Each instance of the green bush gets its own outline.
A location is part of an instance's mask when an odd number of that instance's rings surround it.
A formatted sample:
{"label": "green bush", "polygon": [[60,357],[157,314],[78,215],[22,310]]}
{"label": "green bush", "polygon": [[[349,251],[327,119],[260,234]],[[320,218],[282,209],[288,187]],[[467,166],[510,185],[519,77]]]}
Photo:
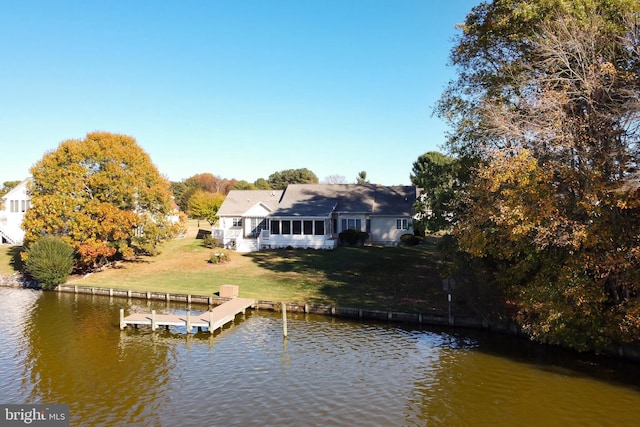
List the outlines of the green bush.
{"label": "green bush", "polygon": [[354,229],[347,229],[339,234],[339,239],[340,245],[347,246],[357,246],[355,245],[362,246],[367,241],[369,237],[368,233],[362,231],[358,231]]}
{"label": "green bush", "polygon": [[72,271],[74,260],[74,250],[72,246],[61,239],[57,237],[42,237],[37,240],[27,249],[26,256],[25,267],[28,273],[45,289],[53,289],[60,284],[65,283]]}
{"label": "green bush", "polygon": [[207,234],[203,236],[203,246],[207,247],[208,248],[215,248],[219,246],[219,241],[217,238],[213,238],[210,234]]}
{"label": "green bush", "polygon": [[215,251],[211,256],[209,260],[210,263],[218,264],[219,263],[224,263],[230,261],[230,258],[227,252],[223,251]]}
{"label": "green bush", "polygon": [[423,242],[423,238],[419,236],[412,234],[407,233],[400,236],[400,240],[403,245],[408,246],[415,246],[420,244]]}

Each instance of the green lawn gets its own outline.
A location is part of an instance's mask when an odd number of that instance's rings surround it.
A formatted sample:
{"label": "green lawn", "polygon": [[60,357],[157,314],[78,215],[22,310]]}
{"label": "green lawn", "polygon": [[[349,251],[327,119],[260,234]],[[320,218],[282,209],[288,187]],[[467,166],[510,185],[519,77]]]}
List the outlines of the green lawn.
{"label": "green lawn", "polygon": [[0,248],[0,274],[12,274],[16,272],[21,270],[22,264],[19,254],[21,247],[13,246],[2,245]]}
{"label": "green lawn", "polygon": [[[332,251],[318,250],[271,250],[245,254],[229,251],[230,262],[222,264],[212,264],[207,261],[216,250],[203,247],[202,240],[196,239],[197,227],[191,222],[186,238],[173,240],[163,245],[161,254],[155,257],[145,257],[133,262],[123,262],[112,268],[83,277],[73,277],[69,280],[76,285],[151,291],[207,295],[217,292],[222,284],[239,285],[240,296],[275,302],[279,301],[386,309],[401,311],[442,312],[446,311],[446,295],[441,289],[440,258],[434,246],[338,248]],[[0,259],[0,273],[14,271],[10,264],[12,250],[4,250]]]}

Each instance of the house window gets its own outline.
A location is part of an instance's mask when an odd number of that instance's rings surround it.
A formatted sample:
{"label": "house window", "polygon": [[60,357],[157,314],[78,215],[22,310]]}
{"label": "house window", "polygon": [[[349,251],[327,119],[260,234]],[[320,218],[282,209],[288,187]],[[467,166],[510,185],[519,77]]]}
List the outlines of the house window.
{"label": "house window", "polygon": [[242,218],[233,218],[232,221],[232,226],[235,227],[241,227],[242,225]]}
{"label": "house window", "polygon": [[402,219],[397,219],[396,222],[396,229],[400,230],[404,230],[408,229],[408,219],[404,218]]}
{"label": "house window", "polygon": [[280,234],[280,221],[276,220],[271,220],[271,226],[270,230],[271,234]]}
{"label": "house window", "polygon": [[267,221],[266,219],[256,218],[251,218],[251,230],[252,228],[251,235],[254,236],[258,236],[261,232],[261,230],[266,229],[267,229]]}
{"label": "house window", "polygon": [[26,202],[27,201],[23,200],[21,202],[21,212],[25,212],[26,210]]}
{"label": "house window", "polygon": [[286,234],[287,235],[291,234],[291,221],[282,221],[281,224],[282,230],[282,234]]}
{"label": "house window", "polygon": [[298,220],[294,220],[292,221],[293,225],[293,234],[302,234],[302,221]]}
{"label": "house window", "polygon": [[312,235],[313,233],[313,221],[309,220],[305,220],[304,222],[303,220],[303,234],[308,235]]}
{"label": "house window", "polygon": [[315,221],[315,225],[314,234],[317,235],[323,235],[325,234],[324,227],[324,221],[318,220]]}
{"label": "house window", "polygon": [[342,221],[342,231],[349,229],[353,229],[359,231],[361,231],[361,219],[347,218],[343,218]]}

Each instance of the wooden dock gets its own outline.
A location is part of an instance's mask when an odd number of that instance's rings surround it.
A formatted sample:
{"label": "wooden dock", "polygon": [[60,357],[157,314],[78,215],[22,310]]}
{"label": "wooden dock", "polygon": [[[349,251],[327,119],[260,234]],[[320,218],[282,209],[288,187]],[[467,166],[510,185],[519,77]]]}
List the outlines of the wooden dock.
{"label": "wooden dock", "polygon": [[120,309],[120,330],[125,329],[128,325],[132,325],[136,327],[139,325],[149,325],[154,332],[158,327],[181,326],[186,327],[187,333],[191,333],[193,328],[207,328],[211,334],[228,323],[234,321],[236,315],[245,312],[247,308],[255,306],[255,299],[235,298],[198,315],[192,315],[189,310],[184,314],[177,315],[173,314],[157,314],[153,309],[150,314],[144,313],[134,313],[124,317],[124,309]]}

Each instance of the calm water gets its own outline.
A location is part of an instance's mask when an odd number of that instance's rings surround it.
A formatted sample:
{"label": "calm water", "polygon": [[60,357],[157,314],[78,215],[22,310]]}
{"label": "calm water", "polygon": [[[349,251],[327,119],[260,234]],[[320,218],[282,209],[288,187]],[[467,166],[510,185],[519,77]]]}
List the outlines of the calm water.
{"label": "calm water", "polygon": [[69,403],[72,426],[235,426],[239,425],[290,426],[313,425],[357,426],[416,426],[435,425],[458,426],[590,426],[631,426],[640,423],[640,365],[577,356],[572,353],[550,352],[521,340],[464,330],[418,330],[408,326],[355,322],[315,316],[289,316],[289,337],[284,341],[280,316],[269,312],[251,312],[212,337],[207,333],[186,335],[177,330],[154,333],[147,329],[120,331],[118,327],[118,309],[148,311],[152,307],[162,311],[181,311],[183,306],[104,297],[0,288],[0,403]]}

